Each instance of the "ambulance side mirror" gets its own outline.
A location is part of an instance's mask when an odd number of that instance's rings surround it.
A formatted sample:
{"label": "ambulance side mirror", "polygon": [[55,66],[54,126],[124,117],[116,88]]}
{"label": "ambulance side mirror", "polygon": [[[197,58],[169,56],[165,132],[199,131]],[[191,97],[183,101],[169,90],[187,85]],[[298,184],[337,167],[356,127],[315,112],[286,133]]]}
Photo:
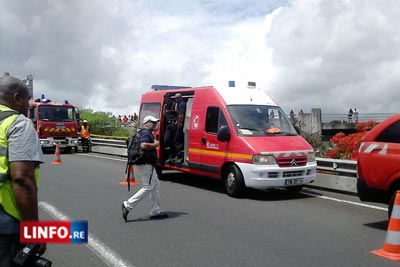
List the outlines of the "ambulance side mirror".
{"label": "ambulance side mirror", "polygon": [[231,137],[231,134],[228,126],[221,126],[218,131],[217,135],[217,139],[220,141],[225,142],[230,141]]}

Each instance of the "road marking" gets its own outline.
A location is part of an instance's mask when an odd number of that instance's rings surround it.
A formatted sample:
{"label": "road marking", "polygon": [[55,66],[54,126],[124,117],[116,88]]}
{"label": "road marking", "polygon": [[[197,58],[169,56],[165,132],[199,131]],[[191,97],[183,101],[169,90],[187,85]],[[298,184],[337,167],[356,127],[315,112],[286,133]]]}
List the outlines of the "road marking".
{"label": "road marking", "polygon": [[[105,263],[109,266],[118,267],[134,267],[132,265],[122,259],[122,257],[102,242],[97,238],[89,231],[88,236],[88,244],[84,244]],[[59,210],[53,206],[45,202],[39,202],[39,207],[43,209],[47,213],[54,218],[58,220],[72,220],[64,214]]]}
{"label": "road marking", "polygon": [[126,157],[125,159],[120,159],[112,157],[100,156],[95,155],[91,154],[77,154],[80,156],[92,157],[105,159],[109,159],[113,160],[126,162],[127,161]]}
{"label": "road marking", "polygon": [[387,213],[388,209],[387,208],[371,205],[361,203],[345,200],[319,195],[318,193],[306,192],[300,192],[303,194],[319,198],[333,201],[343,203],[345,203],[358,206],[374,209],[384,211],[386,211]]}

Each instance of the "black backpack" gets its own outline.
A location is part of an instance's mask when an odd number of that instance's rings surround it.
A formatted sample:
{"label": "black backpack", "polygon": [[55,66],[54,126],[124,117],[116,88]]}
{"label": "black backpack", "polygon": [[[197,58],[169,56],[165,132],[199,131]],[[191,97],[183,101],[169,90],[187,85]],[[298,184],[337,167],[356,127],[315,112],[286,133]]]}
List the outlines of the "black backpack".
{"label": "black backpack", "polygon": [[134,134],[129,140],[127,144],[128,160],[128,164],[131,165],[136,165],[143,164],[145,159],[144,154],[140,146],[140,134],[142,130],[140,130],[140,131]]}

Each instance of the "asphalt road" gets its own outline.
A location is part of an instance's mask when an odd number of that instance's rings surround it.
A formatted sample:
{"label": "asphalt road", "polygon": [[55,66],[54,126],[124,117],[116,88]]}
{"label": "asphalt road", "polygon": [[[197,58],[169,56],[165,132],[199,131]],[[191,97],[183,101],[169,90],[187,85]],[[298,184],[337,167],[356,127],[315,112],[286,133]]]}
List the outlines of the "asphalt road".
{"label": "asphalt road", "polygon": [[49,244],[47,253],[43,255],[53,261],[53,266],[270,266],[398,266],[398,263],[370,254],[371,250],[380,249],[384,243],[388,221],[383,206],[359,206],[358,197],[309,189],[303,190],[300,194],[292,195],[283,190],[259,191],[250,191],[245,198],[235,199],[226,195],[219,181],[177,173],[167,173],[161,181],[161,208],[170,215],[168,219],[148,220],[149,204],[146,198],[129,215],[129,222],[125,223],[121,216],[121,202],[138,190],[139,186],[132,187],[130,192],[118,183],[124,179],[125,162],[123,158],[92,154],[61,154],[62,165],[51,165],[54,155],[50,154],[45,155],[46,162],[41,168],[41,182],[39,190],[41,220],[57,219],[88,220],[90,233],[88,245]]}

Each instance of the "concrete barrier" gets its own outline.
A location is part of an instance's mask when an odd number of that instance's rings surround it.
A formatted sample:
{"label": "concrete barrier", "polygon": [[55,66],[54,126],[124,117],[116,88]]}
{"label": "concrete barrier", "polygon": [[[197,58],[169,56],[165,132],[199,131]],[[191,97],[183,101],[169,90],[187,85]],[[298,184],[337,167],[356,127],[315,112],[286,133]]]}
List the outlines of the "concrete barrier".
{"label": "concrete barrier", "polygon": [[311,184],[307,185],[307,187],[315,188],[324,190],[325,189],[340,192],[351,194],[357,194],[357,179],[353,177],[350,177],[335,175],[318,173],[315,181]]}

